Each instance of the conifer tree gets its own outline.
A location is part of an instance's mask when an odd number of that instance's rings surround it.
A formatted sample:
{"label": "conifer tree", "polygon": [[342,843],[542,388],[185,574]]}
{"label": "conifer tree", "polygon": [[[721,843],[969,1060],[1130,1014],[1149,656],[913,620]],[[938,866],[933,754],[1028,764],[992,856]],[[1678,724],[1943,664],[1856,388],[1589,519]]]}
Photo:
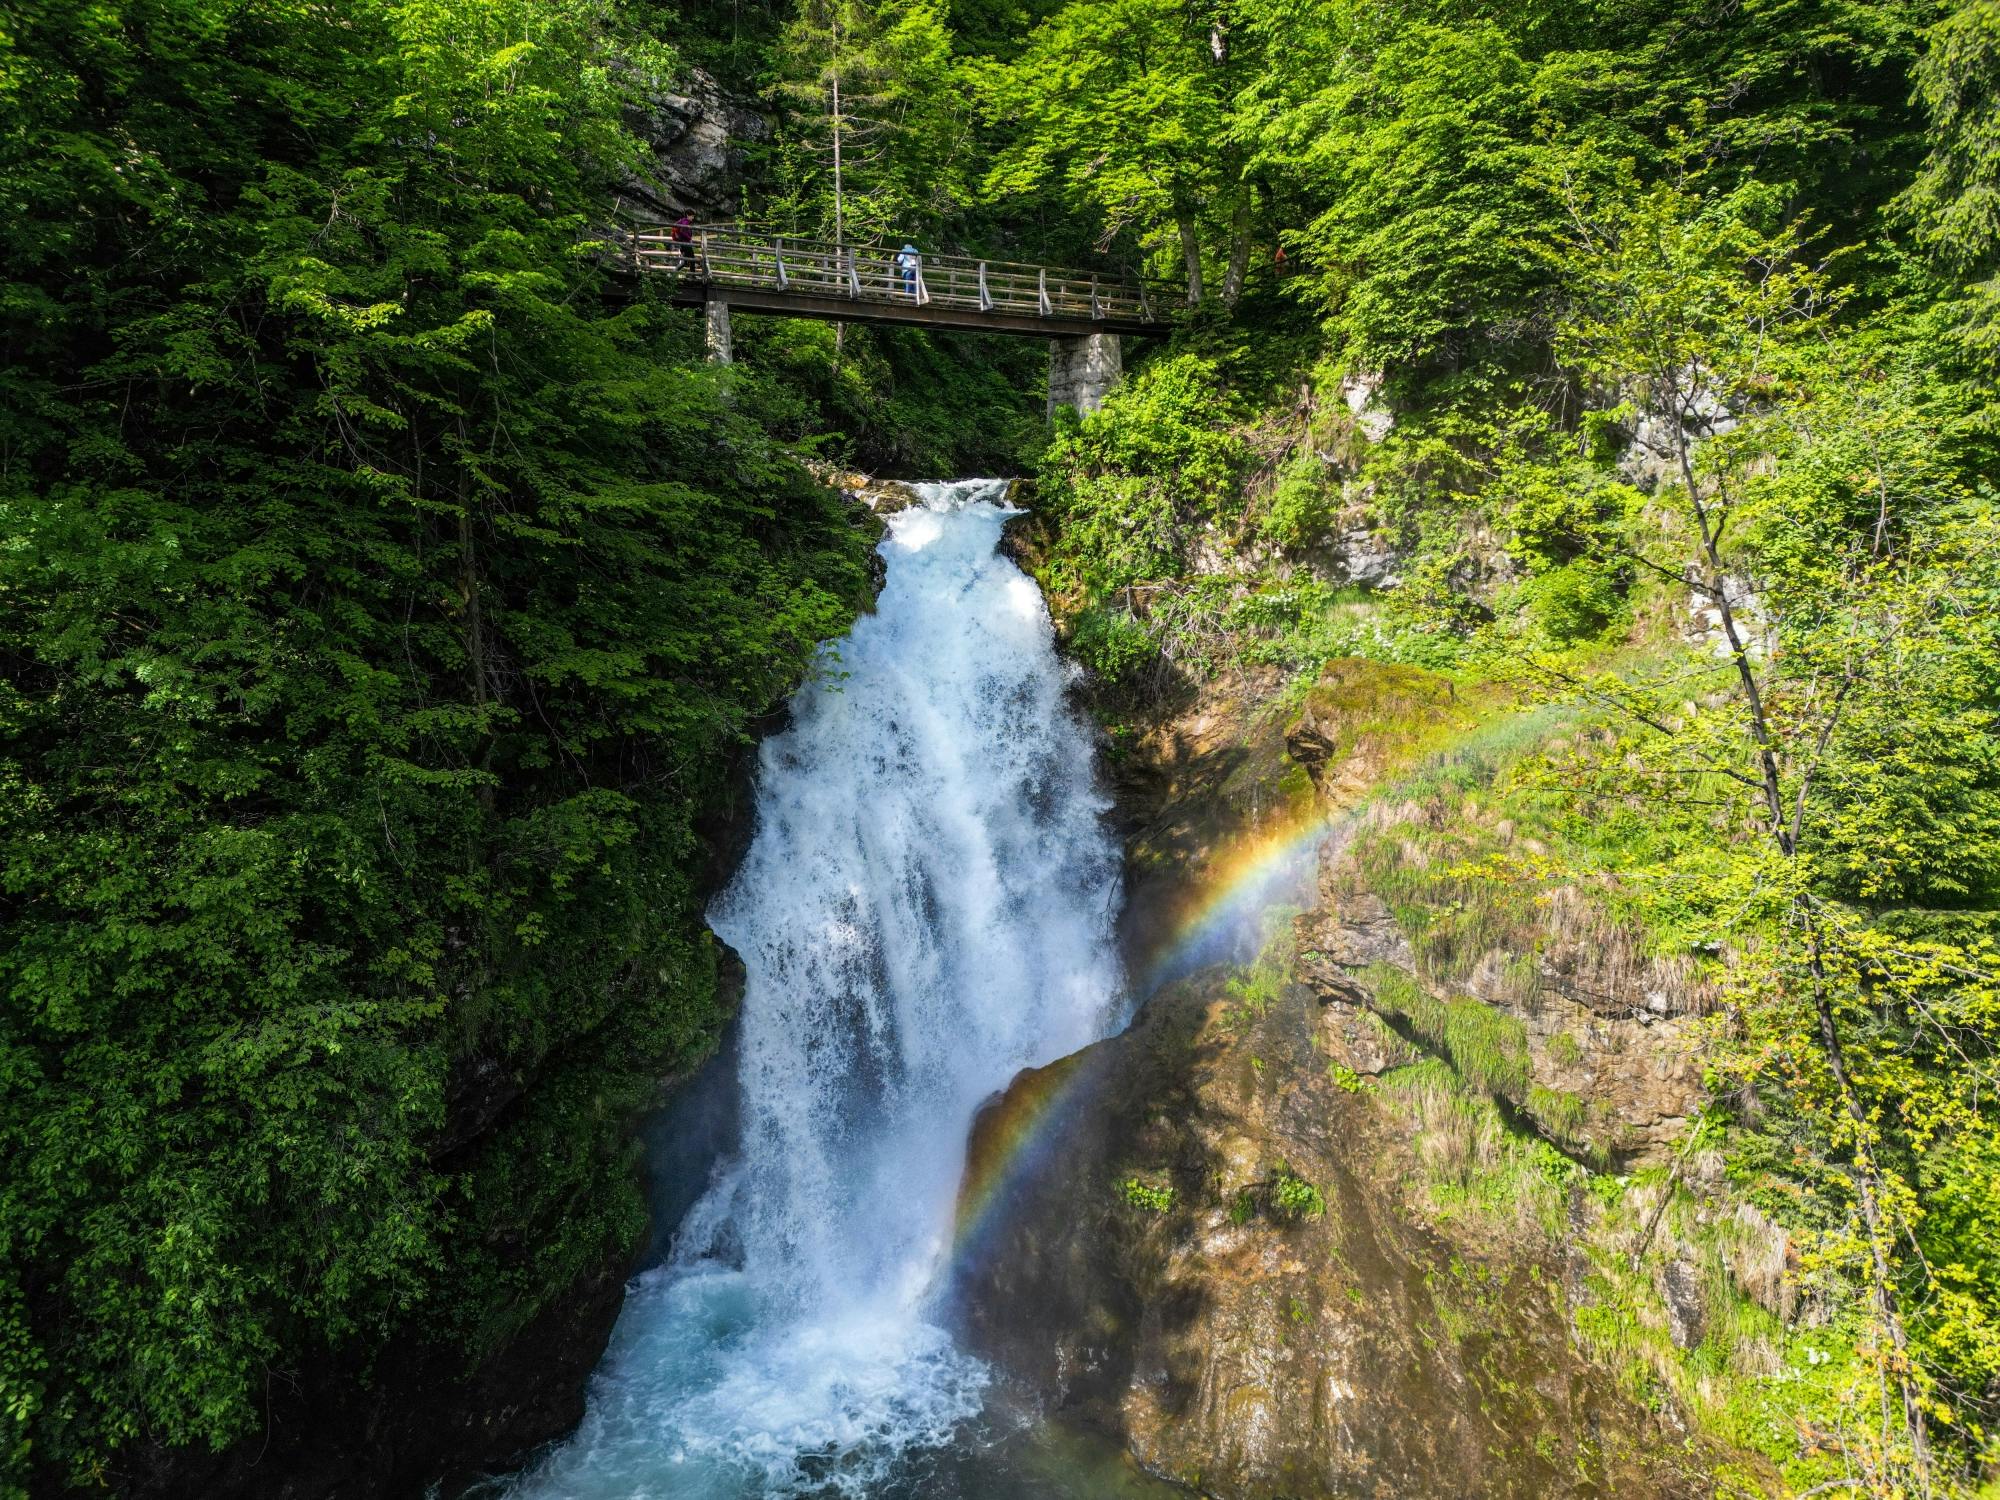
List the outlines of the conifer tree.
{"label": "conifer tree", "polygon": [[882,6],[859,0],[804,0],[779,41],[776,96],[790,116],[794,185],[791,215],[845,243],[851,236],[914,230],[914,221],[934,220],[963,196],[959,163],[968,123],[956,84],[948,28],[936,0],[897,0]]}

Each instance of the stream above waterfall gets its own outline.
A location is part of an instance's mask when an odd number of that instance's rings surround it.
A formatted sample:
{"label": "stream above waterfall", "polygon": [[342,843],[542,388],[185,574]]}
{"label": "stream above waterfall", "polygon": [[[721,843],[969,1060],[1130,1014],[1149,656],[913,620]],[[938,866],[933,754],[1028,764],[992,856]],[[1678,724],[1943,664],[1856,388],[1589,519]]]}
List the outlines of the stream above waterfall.
{"label": "stream above waterfall", "polygon": [[666,1259],[634,1282],[577,1432],[504,1487],[509,1496],[572,1500],[815,1495],[1097,1496],[1152,1491],[1107,1445],[1055,1432],[1012,1406],[989,1368],[956,1346],[942,1314],[967,1137],[977,1109],[1022,1070],[1068,1054],[1115,1029],[1126,1003],[1113,932],[1121,899],[1118,849],[1106,829],[1088,729],[1073,710],[1047,611],[1035,584],[995,550],[1009,511],[1000,480],[916,486],[922,503],[891,516],[880,550],[888,570],[876,610],[833,646],[793,701],[790,725],[760,747],[754,836],[740,869],[710,910],[712,928],[741,955],[747,976],[735,1052],[740,1138],[676,1230]]}

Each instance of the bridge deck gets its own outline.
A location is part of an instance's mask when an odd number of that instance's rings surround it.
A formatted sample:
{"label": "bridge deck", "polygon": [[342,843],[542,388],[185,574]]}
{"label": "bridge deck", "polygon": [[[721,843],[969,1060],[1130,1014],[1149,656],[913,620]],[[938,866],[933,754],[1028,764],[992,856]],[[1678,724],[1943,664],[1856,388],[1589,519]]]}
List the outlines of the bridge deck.
{"label": "bridge deck", "polygon": [[1168,326],[1152,291],[1144,285],[1078,271],[957,256],[919,255],[913,267],[898,266],[895,247],[851,245],[750,232],[731,226],[696,226],[687,242],[675,242],[669,229],[636,231],[627,239],[630,257],[639,271],[673,278],[673,300],[696,305],[714,299],[749,310],[843,322],[912,325],[1039,337],[1070,337],[1093,333],[1160,333]]}

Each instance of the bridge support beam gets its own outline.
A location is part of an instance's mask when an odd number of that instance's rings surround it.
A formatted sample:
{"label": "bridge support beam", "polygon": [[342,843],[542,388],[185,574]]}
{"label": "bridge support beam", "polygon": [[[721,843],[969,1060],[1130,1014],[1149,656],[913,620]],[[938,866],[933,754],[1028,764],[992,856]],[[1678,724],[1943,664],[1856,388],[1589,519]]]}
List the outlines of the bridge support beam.
{"label": "bridge support beam", "polygon": [[720,298],[710,297],[704,303],[706,321],[705,338],[707,357],[710,362],[727,364],[732,362],[732,339],[729,304]]}
{"label": "bridge support beam", "polygon": [[1067,406],[1081,414],[1098,409],[1122,375],[1122,355],[1119,335],[1112,333],[1092,333],[1080,337],[1051,339],[1048,384],[1048,419],[1053,422],[1058,407]]}

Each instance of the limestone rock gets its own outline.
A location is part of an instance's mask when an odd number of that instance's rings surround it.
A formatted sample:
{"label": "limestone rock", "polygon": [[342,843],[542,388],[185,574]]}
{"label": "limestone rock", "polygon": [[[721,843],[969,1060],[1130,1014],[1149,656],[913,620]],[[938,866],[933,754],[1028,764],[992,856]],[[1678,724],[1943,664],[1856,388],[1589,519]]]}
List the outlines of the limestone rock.
{"label": "limestone rock", "polygon": [[[1528,1064],[1527,1086],[1510,1103],[1525,1108],[1533,1097],[1573,1099],[1575,1112],[1555,1134],[1562,1144],[1589,1148],[1602,1158],[1624,1166],[1662,1162],[1675,1149],[1701,1097],[1701,1067],[1691,1013],[1696,1007],[1669,966],[1641,966],[1634,976],[1629,958],[1610,943],[1591,950],[1559,938],[1548,943],[1526,971],[1510,954],[1495,950],[1482,958],[1465,984],[1448,994],[1474,999],[1517,1018],[1524,1033]],[[1365,892],[1343,894],[1302,921],[1302,976],[1326,1002],[1369,1008],[1375,1001],[1363,973],[1382,965],[1416,975],[1418,966],[1407,939],[1380,898]],[[1344,1064],[1364,1073],[1373,1070],[1351,1061]]]}
{"label": "limestone rock", "polygon": [[1707,1324],[1707,1308],[1695,1267],[1686,1259],[1675,1259],[1662,1266],[1659,1279],[1663,1302],[1666,1309],[1669,1336],[1676,1347],[1685,1350],[1699,1346],[1704,1336]]}
{"label": "limestone rock", "polygon": [[1399,1196],[1410,1160],[1370,1097],[1338,1082],[1319,1046],[1346,1018],[1297,984],[1261,1010],[1240,1005],[1213,971],[1155,997],[1129,1032],[1020,1079],[980,1120],[973,1154],[989,1171],[1023,1118],[1040,1121],[1011,1178],[1002,1182],[959,1264],[957,1311],[970,1343],[1062,1416],[1112,1433],[1149,1469],[1229,1500],[1315,1500],[1336,1496],[1676,1496],[1703,1493],[1698,1460],[1573,1349],[1556,1267],[1529,1272],[1530,1255],[1492,1261],[1411,1221]]}
{"label": "limestone rock", "polygon": [[735,216],[746,172],[746,145],[768,140],[774,131],[771,120],[749,101],[727,93],[713,77],[698,67],[673,80],[648,80],[641,103],[629,112],[628,124],[651,151],[650,161],[624,184],[619,204],[626,216],[640,223],[668,223],[685,211],[704,219]]}
{"label": "limestone rock", "polygon": [[1404,558],[1376,529],[1364,524],[1350,524],[1337,532],[1321,550],[1321,555],[1328,566],[1320,570],[1330,574],[1335,582],[1377,589],[1388,589],[1400,584]]}
{"label": "limestone rock", "polygon": [[1330,1062],[1362,1078],[1374,1078],[1393,1068],[1415,1060],[1419,1053],[1393,1031],[1364,1003],[1356,1003],[1337,994],[1324,995],[1318,1031],[1321,1050]]}
{"label": "limestone rock", "polygon": [[[1626,481],[1646,493],[1654,493],[1662,483],[1680,481],[1679,457],[1682,418],[1674,412],[1642,408],[1627,428],[1628,446],[1619,461],[1619,471]],[[1712,395],[1704,395],[1693,405],[1692,420],[1684,430],[1698,437],[1724,434],[1735,428],[1736,418]]]}
{"label": "limestone rock", "polygon": [[1315,911],[1307,932],[1309,973],[1323,984],[1338,983],[1338,971],[1356,971],[1381,963],[1412,971],[1416,963],[1409,942],[1380,897],[1364,892],[1343,899],[1336,909]]}
{"label": "limestone rock", "polygon": [[1339,394],[1358,427],[1370,442],[1382,442],[1394,425],[1394,414],[1378,399],[1386,380],[1380,372],[1361,372],[1347,375],[1340,383]]}
{"label": "limestone rock", "polygon": [[911,485],[893,480],[879,480],[856,475],[859,482],[847,491],[851,496],[880,516],[891,515],[923,503]]}
{"label": "limestone rock", "polygon": [[1069,407],[1081,414],[1098,410],[1122,377],[1121,341],[1118,334],[1096,333],[1050,340],[1047,413],[1052,422],[1058,407]]}
{"label": "limestone rock", "polygon": [[[1760,660],[1767,658],[1774,644],[1771,618],[1757,586],[1748,578],[1726,574],[1718,586],[1729,607],[1739,637],[1749,658]],[[1682,638],[1722,658],[1732,654],[1719,602],[1704,589],[1690,588],[1687,603],[1687,621]]]}

